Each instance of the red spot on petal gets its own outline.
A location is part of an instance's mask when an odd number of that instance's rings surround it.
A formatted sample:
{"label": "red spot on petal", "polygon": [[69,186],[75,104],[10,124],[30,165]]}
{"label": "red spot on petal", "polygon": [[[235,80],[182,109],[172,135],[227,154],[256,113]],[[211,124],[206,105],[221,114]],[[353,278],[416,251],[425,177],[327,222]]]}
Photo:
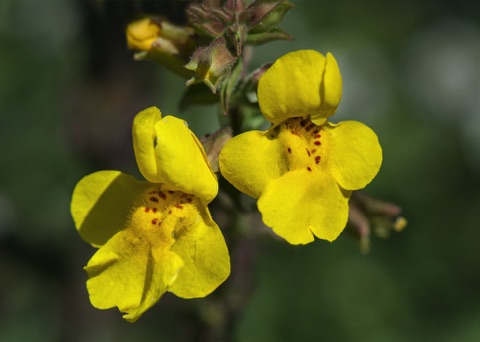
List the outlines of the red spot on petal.
{"label": "red spot on petal", "polygon": [[306,151],[309,157],[311,155],[309,150],[307,148]]}
{"label": "red spot on petal", "polygon": [[159,202],[158,198],[157,198],[153,196],[151,198],[150,196],[150,201],[157,203]]}
{"label": "red spot on petal", "polygon": [[150,210],[150,208],[146,207],[144,211],[146,212],[144,213],[148,213]]}
{"label": "red spot on petal", "polygon": [[317,134],[313,137],[317,139],[321,137],[321,135],[319,134]]}
{"label": "red spot on petal", "polygon": [[160,191],[159,194],[160,197],[164,200],[166,200],[167,197],[165,193],[164,195],[164,193]]}
{"label": "red spot on petal", "polygon": [[320,141],[315,141],[314,144],[318,146],[322,144],[321,143]]}
{"label": "red spot on petal", "polygon": [[168,193],[173,194],[174,192],[175,191],[169,190],[168,189]]}
{"label": "red spot on petal", "polygon": [[153,218],[155,219],[152,219],[151,223],[154,225],[156,225],[158,223],[158,219],[157,218]]}
{"label": "red spot on petal", "polygon": [[287,149],[288,153],[291,153],[291,148],[290,147]]}
{"label": "red spot on petal", "polygon": [[313,132],[313,134],[318,134],[320,132],[319,129],[315,129]]}
{"label": "red spot on petal", "polygon": [[307,167],[307,170],[311,172],[312,171],[310,167]]}
{"label": "red spot on petal", "polygon": [[320,156],[316,156],[315,159],[316,164],[318,164],[320,161],[321,157]]}
{"label": "red spot on petal", "polygon": [[188,198],[186,199],[187,203],[192,203],[193,199],[192,201],[192,198]]}
{"label": "red spot on petal", "polygon": [[315,153],[317,150],[316,149],[312,149],[311,152],[311,153]]}
{"label": "red spot on petal", "polygon": [[159,210],[158,209],[154,207],[153,209],[152,207],[152,212],[155,213]]}
{"label": "red spot on petal", "polygon": [[307,120],[302,120],[300,123],[301,126],[304,127],[306,126],[307,122]]}
{"label": "red spot on petal", "polygon": [[183,206],[177,203],[175,206],[175,207],[179,209],[183,209]]}

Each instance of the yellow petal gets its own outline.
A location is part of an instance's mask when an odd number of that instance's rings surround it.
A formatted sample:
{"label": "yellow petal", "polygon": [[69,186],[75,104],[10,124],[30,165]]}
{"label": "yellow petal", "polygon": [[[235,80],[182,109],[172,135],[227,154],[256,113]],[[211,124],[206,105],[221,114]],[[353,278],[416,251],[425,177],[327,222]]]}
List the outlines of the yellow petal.
{"label": "yellow petal", "polygon": [[325,126],[330,136],[330,157],[328,161],[329,168],[337,181],[342,188],[349,190],[355,190],[363,188],[375,177],[379,170],[382,162],[382,150],[376,134],[367,126],[362,123],[355,121],[342,121],[337,126],[329,123]]}
{"label": "yellow petal", "polygon": [[127,229],[118,233],[96,252],[85,268],[88,274],[87,288],[90,296],[90,300],[93,306],[100,309],[106,309],[114,307],[118,307],[120,311],[126,313],[123,317],[130,322],[134,322],[148,309],[158,301],[163,294],[174,281],[183,264],[182,260],[174,253],[166,250],[153,250],[148,239],[132,229]]}
{"label": "yellow petal", "polygon": [[348,216],[348,200],[350,192],[342,190],[330,174],[318,171],[310,172],[306,170],[297,170],[286,173],[283,177],[270,182],[258,200],[258,208],[262,215],[263,223],[272,228],[275,233],[283,238],[291,244],[304,244],[314,241],[314,235],[321,239],[332,241],[336,239],[346,225]]}
{"label": "yellow petal", "polygon": [[208,162],[204,149],[185,121],[169,116],[162,118],[159,110],[155,107],[151,107],[137,114],[134,120],[133,127],[133,139],[135,155],[139,169],[144,177],[149,181],[155,183],[164,183],[176,190],[195,195],[208,203],[215,197],[218,191],[218,185],[217,180]]}
{"label": "yellow petal", "polygon": [[127,42],[128,48],[133,49],[147,51],[151,49],[152,43],[159,37],[161,33],[161,29],[159,25],[151,19],[147,18],[133,22],[129,24],[126,30]]}
{"label": "yellow petal", "polygon": [[83,239],[94,246],[97,247],[101,246],[116,233],[124,228],[131,214],[131,210],[150,184],[135,180],[132,176],[116,171],[101,171],[89,175],[80,180],[76,186],[73,192],[71,204],[71,212],[76,228]]}
{"label": "yellow petal", "polygon": [[314,124],[321,124],[324,119],[334,114],[341,98],[342,88],[342,81],[337,63],[331,54],[327,54],[326,58],[318,52],[311,50],[302,50],[286,54],[277,60],[265,73],[260,79],[258,89],[258,97],[260,108],[266,119],[270,122],[277,124],[291,117],[300,117],[311,115]]}
{"label": "yellow petal", "polygon": [[157,160],[155,156],[156,135],[155,124],[162,119],[160,110],[155,107],[150,107],[136,114],[133,122],[132,129],[133,145],[136,161],[139,169],[143,176],[149,181],[155,183],[162,183],[164,179],[159,179]]}
{"label": "yellow petal", "polygon": [[219,158],[220,171],[225,178],[240,191],[253,197],[258,198],[269,181],[277,178],[287,171],[287,159],[282,157],[285,152],[280,142],[277,138],[278,134],[274,127],[266,132],[256,131],[251,131],[243,133],[229,140],[220,153]]}
{"label": "yellow petal", "polygon": [[320,89],[322,101],[322,110],[317,113],[311,113],[311,121],[317,125],[320,125],[324,123],[326,119],[334,114],[340,102],[342,95],[342,79],[338,65],[336,60],[331,53],[326,53],[325,72],[323,82],[323,84]]}
{"label": "yellow petal", "polygon": [[184,262],[184,266],[179,273],[175,283],[170,287],[169,291],[182,298],[188,298],[203,297],[209,294],[225,281],[230,273],[230,263],[228,250],[223,236],[219,228],[212,219],[207,208],[203,208],[199,202],[198,205],[190,214],[190,219],[178,223],[174,234],[176,241],[171,250],[180,256]]}

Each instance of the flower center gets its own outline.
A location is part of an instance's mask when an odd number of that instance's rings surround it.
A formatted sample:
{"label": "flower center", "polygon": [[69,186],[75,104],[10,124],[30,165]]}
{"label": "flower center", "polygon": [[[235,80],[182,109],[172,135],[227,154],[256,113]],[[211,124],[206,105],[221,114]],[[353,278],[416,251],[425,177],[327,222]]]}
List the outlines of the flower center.
{"label": "flower center", "polygon": [[170,247],[175,242],[175,238],[182,232],[182,228],[194,223],[192,220],[196,220],[198,215],[192,215],[195,211],[198,199],[193,195],[187,194],[180,191],[167,190],[163,184],[146,191],[139,205],[135,210],[131,218],[130,227],[138,231],[149,239],[152,244],[157,245],[163,245],[168,244]]}
{"label": "flower center", "polygon": [[287,120],[280,125],[279,138],[285,147],[290,170],[299,169],[305,169],[310,172],[311,172],[324,166],[322,162],[322,154],[324,154],[324,140],[322,140],[322,130],[323,126],[316,125],[308,119],[295,117]]}

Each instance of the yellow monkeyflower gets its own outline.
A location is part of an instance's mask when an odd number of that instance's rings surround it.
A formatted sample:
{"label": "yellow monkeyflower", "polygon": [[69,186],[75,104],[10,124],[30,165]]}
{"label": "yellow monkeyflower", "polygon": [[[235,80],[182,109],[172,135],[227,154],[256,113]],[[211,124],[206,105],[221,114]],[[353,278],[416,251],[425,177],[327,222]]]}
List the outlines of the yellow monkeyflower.
{"label": "yellow monkeyflower", "polygon": [[352,191],[365,187],[376,176],[382,161],[382,152],[376,135],[368,126],[356,121],[344,121],[337,124],[330,123],[327,118],[334,114],[341,98],[342,81],[337,62],[331,54],[323,55],[313,50],[302,50],[285,55],[277,60],[260,79],[258,87],[258,99],[261,110],[267,120],[273,124],[267,131],[249,131],[232,138],[223,148],[219,157],[220,170],[224,177],[239,190],[258,199],[257,205],[265,224],[291,244],[304,244],[314,241],[314,236],[331,241],[335,240],[345,227],[348,216],[348,201]]}
{"label": "yellow monkeyflower", "polygon": [[218,193],[218,183],[200,143],[184,121],[171,116],[162,117],[158,109],[152,106],[136,115],[133,125],[133,139],[135,156],[140,170],[147,181],[139,181],[127,174],[117,171],[102,171],[91,174],[81,179],[74,189],[71,205],[71,212],[77,229],[82,238],[98,249],[85,268],[88,275],[87,287],[92,305],[100,310],[116,307],[123,312],[126,320],[134,322],[167,291],[183,298],[204,297],[213,291],[228,277],[230,270],[229,254],[221,231],[211,217],[207,206]]}

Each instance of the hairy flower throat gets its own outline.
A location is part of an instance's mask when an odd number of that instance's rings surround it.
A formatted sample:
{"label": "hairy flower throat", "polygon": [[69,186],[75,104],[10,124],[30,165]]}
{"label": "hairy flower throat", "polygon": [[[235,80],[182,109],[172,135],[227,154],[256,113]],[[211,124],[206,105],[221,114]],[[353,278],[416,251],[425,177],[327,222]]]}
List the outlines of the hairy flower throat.
{"label": "hairy flower throat", "polygon": [[288,160],[288,166],[289,170],[307,169],[310,173],[325,167],[326,153],[327,149],[325,148],[327,132],[322,125],[316,125],[308,119],[300,118],[290,118],[277,127],[278,131],[278,137],[282,143],[285,149],[285,154]]}
{"label": "hairy flower throat", "polygon": [[147,237],[152,245],[159,246],[169,247],[173,245],[177,236],[183,232],[183,228],[187,227],[195,223],[197,215],[192,215],[198,200],[195,196],[178,191],[166,190],[164,186],[160,185],[159,187],[150,189],[144,193],[140,206],[135,209],[130,221],[130,226],[138,230]]}

